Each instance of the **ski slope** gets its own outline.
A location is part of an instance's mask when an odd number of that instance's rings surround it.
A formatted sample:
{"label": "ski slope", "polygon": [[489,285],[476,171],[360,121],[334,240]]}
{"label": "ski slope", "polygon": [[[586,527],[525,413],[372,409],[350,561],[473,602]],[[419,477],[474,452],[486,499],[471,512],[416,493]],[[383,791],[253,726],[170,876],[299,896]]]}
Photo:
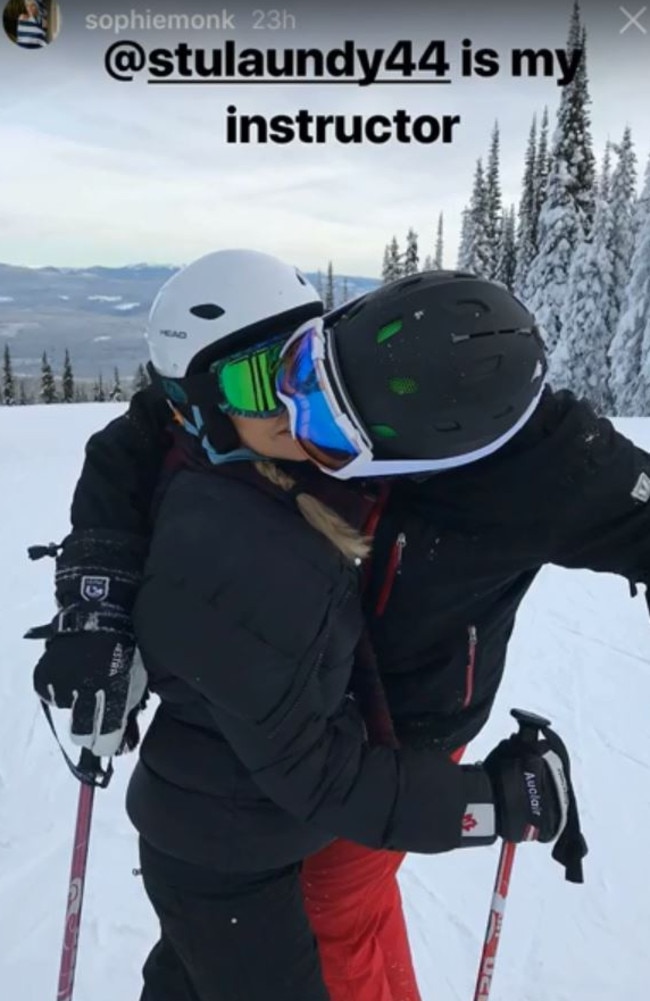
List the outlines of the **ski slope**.
{"label": "ski slope", "polygon": [[[471,747],[466,760],[478,758],[513,727],[507,711],[513,704],[551,716],[572,751],[584,830],[590,847],[583,887],[564,882],[563,872],[541,845],[523,845],[517,853],[491,1001],[648,1001],[650,971],[650,625],[642,597],[631,601],[625,581],[609,576],[546,567],[524,605],[511,646],[509,666],[491,723]],[[67,533],[69,503],[88,435],[125,409],[125,405],[91,404],[0,409],[0,643],[0,997],[9,1001],[54,1001],[55,997],[77,791],[31,692],[31,671],[42,644],[21,639],[27,628],[52,617],[52,561],[28,562],[27,545],[61,539]],[[137,1001],[140,991],[140,967],[156,936],[156,924],[134,869],[137,864],[136,839],[123,810],[123,794],[134,758],[120,759],[111,787],[97,795],[74,1001]],[[497,857],[496,848],[409,859],[401,875],[411,935],[424,1001],[471,1001]],[[650,420],[620,420],[621,430],[650,451]]]}

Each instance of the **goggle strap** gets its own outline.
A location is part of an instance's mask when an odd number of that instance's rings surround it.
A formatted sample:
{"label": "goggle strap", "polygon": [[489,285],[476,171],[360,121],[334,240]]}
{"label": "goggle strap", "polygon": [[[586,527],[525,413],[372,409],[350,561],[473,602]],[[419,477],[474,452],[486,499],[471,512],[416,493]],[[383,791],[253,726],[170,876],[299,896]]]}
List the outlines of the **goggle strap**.
{"label": "goggle strap", "polygon": [[218,402],[215,390],[215,375],[207,371],[179,378],[159,375],[151,363],[147,363],[147,370],[153,383],[165,397],[177,405],[205,407],[213,406]]}

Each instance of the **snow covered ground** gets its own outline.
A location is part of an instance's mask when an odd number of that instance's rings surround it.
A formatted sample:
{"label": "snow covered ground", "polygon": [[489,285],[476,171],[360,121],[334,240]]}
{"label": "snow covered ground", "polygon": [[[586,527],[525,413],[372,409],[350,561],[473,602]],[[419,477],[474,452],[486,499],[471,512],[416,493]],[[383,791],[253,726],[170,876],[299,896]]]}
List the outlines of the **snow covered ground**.
{"label": "snow covered ground", "polygon": [[[543,846],[525,845],[518,849],[492,994],[492,1001],[647,1001],[650,976],[650,629],[643,599],[630,600],[624,580],[547,567],[524,605],[512,643],[507,677],[490,724],[469,751],[468,760],[480,756],[511,729],[508,707],[518,705],[550,716],[571,748],[584,828],[590,846],[584,887],[569,885]],[[60,539],[66,534],[69,502],[87,436],[125,408],[122,404],[0,408],[0,934],[0,997],[13,1001],[54,1001],[77,791],[31,692],[31,671],[41,646],[20,639],[26,629],[51,617],[51,560],[30,564],[25,555],[28,544]],[[121,806],[132,759],[122,759],[109,789],[97,793],[75,1001],[137,1001],[140,990],[140,967],[156,934],[155,922],[133,868],[137,863],[135,838]],[[402,881],[424,1001],[470,1001],[497,859],[496,848],[408,859]],[[650,420],[621,420],[620,429],[650,451]]]}

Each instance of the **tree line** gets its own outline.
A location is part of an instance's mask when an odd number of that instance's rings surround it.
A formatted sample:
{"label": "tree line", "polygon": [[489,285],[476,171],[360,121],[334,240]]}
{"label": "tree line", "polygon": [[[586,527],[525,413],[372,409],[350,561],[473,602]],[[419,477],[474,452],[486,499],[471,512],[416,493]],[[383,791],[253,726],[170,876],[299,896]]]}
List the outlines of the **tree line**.
{"label": "tree line", "polygon": [[69,350],[65,350],[63,366],[59,379],[55,374],[46,352],[42,354],[40,377],[17,377],[14,373],[10,349],[7,343],[4,348],[0,386],[0,404],[8,406],[16,405],[120,401],[127,400],[137,391],[146,387],[150,381],[143,363],[139,364],[134,375],[126,383],[122,381],[118,367],[114,367],[111,380],[106,382],[101,371],[95,380],[75,379]]}

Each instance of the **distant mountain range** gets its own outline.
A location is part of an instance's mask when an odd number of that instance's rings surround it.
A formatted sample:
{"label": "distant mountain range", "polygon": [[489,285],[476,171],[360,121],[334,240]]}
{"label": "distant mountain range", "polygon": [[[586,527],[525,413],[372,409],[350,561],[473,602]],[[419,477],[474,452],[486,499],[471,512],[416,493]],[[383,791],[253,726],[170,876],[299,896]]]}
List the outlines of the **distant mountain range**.
{"label": "distant mountain range", "polygon": [[[161,285],[178,269],[174,267],[139,264],[116,268],[96,266],[85,269],[44,267],[32,268],[0,264],[0,353],[8,342],[16,375],[32,376],[38,373],[43,352],[47,352],[56,374],[61,370],[65,349],[69,349],[75,375],[82,378],[95,378],[101,370],[106,378],[111,375],[114,366],[118,366],[123,377],[131,376],[139,364],[147,360],[143,332],[150,306]],[[378,279],[355,276],[337,276],[335,282],[337,301],[341,301],[344,293],[344,282],[350,299],[379,285]],[[316,285],[316,273],[306,273]]]}

